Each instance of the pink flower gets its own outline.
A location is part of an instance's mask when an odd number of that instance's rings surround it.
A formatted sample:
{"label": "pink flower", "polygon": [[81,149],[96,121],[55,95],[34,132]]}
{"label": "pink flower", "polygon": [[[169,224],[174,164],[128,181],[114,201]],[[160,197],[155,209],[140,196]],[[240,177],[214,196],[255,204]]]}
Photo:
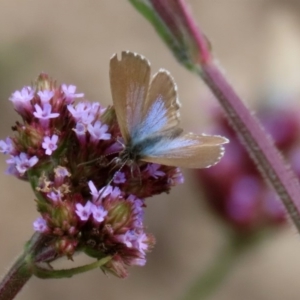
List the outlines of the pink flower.
{"label": "pink flower", "polygon": [[156,179],[156,178],[160,177],[165,176],[165,173],[163,171],[159,171],[159,169],[161,166],[162,165],[151,163],[150,162],[147,166],[146,170],[150,176]]}
{"label": "pink flower", "polygon": [[14,146],[12,141],[11,138],[7,137],[5,141],[1,140],[0,141],[0,152],[4,154],[11,154],[14,150]]}
{"label": "pink flower", "polygon": [[99,196],[99,192],[96,187],[92,181],[90,181],[89,180],[88,185],[90,189],[90,192],[93,197],[93,200],[97,200]]}
{"label": "pink flower", "polygon": [[34,90],[29,86],[24,86],[21,91],[15,91],[8,100],[12,101],[14,106],[15,110],[21,114],[22,114],[26,111],[29,111],[29,113],[32,109],[31,100],[33,99],[34,95]]}
{"label": "pink flower", "polygon": [[132,248],[133,246],[133,241],[135,241],[136,236],[134,232],[132,230],[128,230],[126,233],[118,236],[118,240],[123,243],[129,248]]}
{"label": "pink flower", "polygon": [[[90,189],[90,192],[93,197],[93,201],[98,203],[99,204],[102,200],[103,199],[109,195],[110,195],[113,193],[114,189],[111,185],[105,186],[99,190],[98,190],[92,181],[90,181],[89,180],[88,185]],[[116,191],[115,192],[116,194]]]}
{"label": "pink flower", "polygon": [[67,86],[66,84],[62,84],[61,88],[65,96],[66,100],[67,103],[71,103],[73,102],[75,98],[80,98],[84,96],[84,95],[85,94],[81,93],[76,94],[76,87],[75,85],[71,85]]}
{"label": "pink flower", "polygon": [[82,120],[81,119],[83,114],[85,113],[89,113],[91,110],[90,104],[86,102],[79,102],[75,107],[71,104],[70,103],[67,107],[68,110],[76,121]]}
{"label": "pink flower", "polygon": [[136,234],[135,243],[136,248],[143,254],[148,250],[148,245],[147,241],[148,241],[147,235],[143,232]]}
{"label": "pink flower", "polygon": [[21,175],[24,174],[24,173],[38,162],[38,158],[35,156],[29,158],[27,154],[22,152],[19,156],[13,156],[9,159],[7,161],[8,164],[13,164]]}
{"label": "pink flower", "polygon": [[51,155],[53,151],[55,151],[57,148],[58,136],[54,134],[51,138],[47,136],[46,137],[45,136],[42,144],[42,148],[46,150],[45,152],[47,155]]}
{"label": "pink flower", "polygon": [[39,232],[43,232],[47,231],[48,227],[47,226],[47,222],[41,217],[37,218],[33,223],[33,226],[34,230]]}
{"label": "pink flower", "polygon": [[44,91],[40,91],[37,93],[40,98],[40,99],[42,103],[46,103],[50,101],[54,95],[54,92],[49,90],[42,90]]}
{"label": "pink flower", "polygon": [[76,206],[76,211],[75,211],[77,215],[80,219],[82,221],[87,221],[89,218],[92,212],[92,208],[93,204],[89,201],[87,201],[87,203],[83,206],[82,204],[78,203],[76,203],[75,208]]}
{"label": "pink flower", "polygon": [[114,176],[113,182],[116,184],[124,183],[126,180],[125,174],[123,172],[117,171]]}
{"label": "pink flower", "polygon": [[36,111],[32,113],[36,118],[40,119],[41,125],[45,128],[47,128],[49,124],[49,119],[56,118],[59,116],[59,113],[53,113],[51,112],[52,108],[51,104],[47,103],[45,103],[41,106],[37,104],[34,105]]}
{"label": "pink flower", "polygon": [[99,206],[93,204],[91,208],[91,212],[95,221],[99,223],[103,222],[104,219],[108,213],[101,205]]}
{"label": "pink flower", "polygon": [[106,124],[102,124],[100,121],[96,121],[94,125],[90,124],[89,123],[87,128],[89,133],[90,133],[92,141],[96,142],[100,140],[108,140],[111,138],[111,134],[107,133],[108,129],[108,127]]}
{"label": "pink flower", "polygon": [[53,118],[57,118],[59,115],[59,113],[51,113],[52,108],[51,104],[47,103],[44,103],[42,106],[42,108],[40,105],[36,104],[34,106],[36,110],[33,114],[36,118],[45,120],[48,119]]}

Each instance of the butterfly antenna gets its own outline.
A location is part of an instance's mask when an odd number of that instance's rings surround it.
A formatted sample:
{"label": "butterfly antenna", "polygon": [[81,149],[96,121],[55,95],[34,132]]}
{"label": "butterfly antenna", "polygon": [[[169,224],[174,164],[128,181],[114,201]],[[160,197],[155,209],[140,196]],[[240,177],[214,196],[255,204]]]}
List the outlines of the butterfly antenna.
{"label": "butterfly antenna", "polygon": [[136,166],[138,171],[139,183],[141,186],[142,184],[142,176],[140,168],[137,164]]}
{"label": "butterfly antenna", "polygon": [[[78,167],[84,165],[91,164],[89,163],[98,162],[96,161],[103,159],[101,158],[105,158],[110,155],[115,154],[121,152],[119,151],[115,151],[104,155],[102,155],[99,157],[86,162],[81,163],[77,165]],[[115,160],[113,159],[107,164],[105,165],[108,166]]]}
{"label": "butterfly antenna", "polygon": [[79,167],[85,165],[90,164],[94,162],[96,162],[100,160],[101,160],[102,156],[97,158],[96,158],[92,160],[85,162],[83,162],[77,165],[77,167]]}

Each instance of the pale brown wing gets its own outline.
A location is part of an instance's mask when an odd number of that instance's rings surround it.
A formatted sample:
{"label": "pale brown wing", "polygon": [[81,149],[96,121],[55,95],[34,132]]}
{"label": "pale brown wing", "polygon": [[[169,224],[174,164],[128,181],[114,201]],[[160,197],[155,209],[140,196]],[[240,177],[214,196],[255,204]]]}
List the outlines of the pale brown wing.
{"label": "pale brown wing", "polygon": [[143,104],[145,101],[148,90],[150,78],[150,66],[149,61],[137,54],[123,51],[121,54],[121,58],[119,61],[116,54],[110,59],[110,81],[113,103],[116,113],[117,119],[123,139],[127,144],[130,139],[132,131],[142,120],[142,115],[141,113]]}
{"label": "pale brown wing", "polygon": [[[177,87],[172,77],[169,72],[163,69],[160,69],[159,72],[154,75],[151,81],[147,97],[145,102],[143,106],[143,120],[147,121],[148,117],[153,124],[162,124],[157,129],[160,134],[179,125],[179,121],[180,116],[179,112],[180,104],[177,94]],[[154,134],[156,132],[151,132]]]}
{"label": "pale brown wing", "polygon": [[209,167],[215,164],[220,160],[224,153],[224,149],[223,144],[229,143],[226,138],[219,136],[200,135],[190,134],[185,134],[173,139],[165,138],[151,147],[148,148],[149,156],[146,152],[144,157],[140,160],[164,165],[188,168],[204,168]]}

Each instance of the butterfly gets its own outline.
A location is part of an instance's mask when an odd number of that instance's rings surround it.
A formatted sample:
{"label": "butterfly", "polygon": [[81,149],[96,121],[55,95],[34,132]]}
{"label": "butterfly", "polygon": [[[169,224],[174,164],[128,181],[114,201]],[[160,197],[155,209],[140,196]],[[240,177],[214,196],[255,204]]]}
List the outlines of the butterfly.
{"label": "butterfly", "polygon": [[180,104],[177,94],[177,88],[173,79],[168,71],[161,69],[150,79],[150,65],[149,61],[139,54],[123,51],[119,60],[116,53],[110,60],[110,81],[112,97],[117,120],[124,143],[124,148],[119,155],[119,159],[123,165],[129,162],[135,163],[144,162],[153,163],[170,166],[190,168],[204,168],[215,164],[220,160],[224,153],[224,149],[222,145],[229,141],[225,138],[220,136],[202,135],[198,135],[191,133],[184,133],[182,128],[179,126],[180,120],[180,116],[179,112]]}

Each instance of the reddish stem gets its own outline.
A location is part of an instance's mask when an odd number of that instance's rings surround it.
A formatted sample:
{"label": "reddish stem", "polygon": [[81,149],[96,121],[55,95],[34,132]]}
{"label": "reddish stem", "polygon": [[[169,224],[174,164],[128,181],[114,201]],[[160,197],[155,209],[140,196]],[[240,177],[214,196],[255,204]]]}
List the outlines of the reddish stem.
{"label": "reddish stem", "polygon": [[31,277],[33,275],[32,270],[32,258],[38,257],[38,261],[45,261],[50,259],[54,257],[54,253],[53,250],[49,251],[44,251],[40,252],[40,250],[45,248],[46,242],[46,238],[41,234],[35,233],[27,244],[24,252],[17,260],[4,277],[0,283],[0,300],[12,300],[20,292],[23,287]]}
{"label": "reddish stem", "polygon": [[199,62],[200,64],[204,64],[211,60],[212,56],[210,50],[210,46],[208,41],[203,33],[198,27],[196,23],[193,19],[191,15],[190,11],[184,0],[174,0],[174,4],[176,5],[178,11],[178,15],[181,17],[183,24],[187,27],[190,32],[191,36],[193,36],[199,51]]}
{"label": "reddish stem", "polygon": [[286,164],[282,156],[275,146],[271,138],[265,131],[257,119],[245,105],[235,92],[215,63],[211,62],[202,66],[200,72],[201,76],[217,98],[224,109],[232,127],[234,129],[261,173],[273,186],[286,208],[290,216],[300,233],[300,220],[299,205],[300,187],[299,182],[295,174]]}
{"label": "reddish stem", "polygon": [[23,254],[16,262],[5,276],[0,285],[0,300],[9,300],[14,299],[14,298],[20,291],[30,278],[32,276],[32,272],[31,272],[25,259],[26,255],[27,254]]}
{"label": "reddish stem", "polygon": [[228,82],[218,66],[214,61],[210,53],[210,45],[204,34],[200,30],[187,7],[185,0],[164,0],[180,7],[176,14],[180,16],[180,21],[184,20],[184,24],[186,28],[192,35],[195,44],[198,45],[198,54],[203,57],[199,59],[199,64],[194,64],[194,69],[202,78],[210,88],[224,109],[231,125],[238,135],[256,166],[266,180],[267,178],[276,191],[285,206],[287,211],[298,230],[300,233],[300,206],[299,202],[300,192],[300,186],[299,181],[295,174],[286,164],[283,158],[275,146],[271,138],[266,133],[257,119],[245,105]]}

